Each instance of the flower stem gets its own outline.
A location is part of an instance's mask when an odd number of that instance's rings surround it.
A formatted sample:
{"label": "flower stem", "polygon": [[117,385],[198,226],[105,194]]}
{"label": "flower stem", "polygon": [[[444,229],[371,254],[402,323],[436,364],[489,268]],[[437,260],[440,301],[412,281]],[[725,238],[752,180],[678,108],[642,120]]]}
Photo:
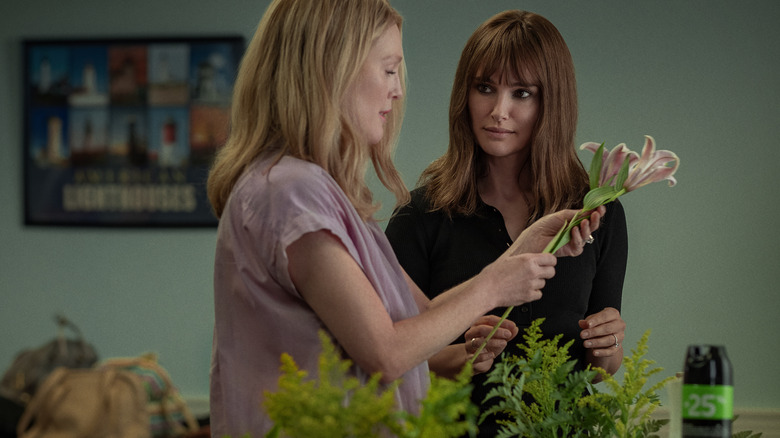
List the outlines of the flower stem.
{"label": "flower stem", "polygon": [[509,306],[506,310],[498,323],[491,331],[485,339],[481,344],[468,363],[472,365],[481,352],[486,346],[488,341],[492,338],[495,333],[510,313],[513,310],[514,306]]}
{"label": "flower stem", "polygon": [[[562,238],[570,233],[572,229],[580,224],[585,218],[589,217],[588,210],[583,209],[577,212],[570,222],[565,223],[563,227],[560,229],[542,252],[545,253],[555,253],[562,245],[558,246]],[[491,331],[481,344],[468,363],[473,366],[474,362],[481,352],[486,346],[488,342],[494,335],[503,322],[504,322],[515,306],[509,306],[506,310],[497,324]]]}

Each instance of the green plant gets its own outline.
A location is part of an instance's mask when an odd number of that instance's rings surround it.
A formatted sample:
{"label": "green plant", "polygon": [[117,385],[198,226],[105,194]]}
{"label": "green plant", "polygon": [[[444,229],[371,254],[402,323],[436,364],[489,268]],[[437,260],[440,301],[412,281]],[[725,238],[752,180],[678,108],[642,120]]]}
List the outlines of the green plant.
{"label": "green plant", "polygon": [[[763,434],[762,432],[755,433],[751,430],[745,430],[747,431],[733,432],[732,434],[732,438],[761,438]],[[738,415],[735,415],[732,421],[732,429],[735,423],[739,417]]]}
{"label": "green plant", "polygon": [[732,434],[732,438],[761,438],[763,434],[761,432],[757,433],[753,433],[753,430],[750,430],[746,431],[736,432]]}
{"label": "green plant", "polygon": [[581,436],[588,430],[587,424],[593,420],[593,409],[578,402],[598,372],[591,370],[573,372],[576,360],[570,360],[568,350],[573,340],[559,347],[560,336],[542,340],[540,326],[544,319],[536,319],[524,334],[524,343],[519,346],[524,355],[518,356],[505,354],[505,358],[494,366],[488,375],[487,383],[496,385],[487,395],[486,401],[493,399],[498,402],[483,413],[480,422],[491,415],[499,415],[498,423],[502,425],[498,437],[534,437]]}
{"label": "green plant", "polygon": [[399,436],[407,438],[431,438],[460,437],[466,435],[475,436],[477,431],[476,422],[479,411],[476,405],[471,402],[470,398],[472,387],[470,383],[472,372],[471,365],[465,367],[458,375],[455,380],[439,377],[431,372],[431,383],[427,395],[422,401],[420,413],[416,416],[405,412],[401,413],[405,429]]}
{"label": "green plant", "polygon": [[618,382],[616,378],[603,370],[596,369],[602,375],[605,386],[610,390],[609,394],[595,390],[592,395],[584,398],[582,402],[600,412],[601,419],[593,436],[629,438],[653,437],[668,420],[658,420],[651,418],[651,414],[660,404],[657,391],[674,378],[670,376],[656,383],[645,389],[650,377],[662,371],[659,367],[652,367],[655,362],[644,357],[648,350],[648,342],[650,331],[645,332],[630,356],[626,356],[623,361],[623,382]]}
{"label": "green plant", "polygon": [[378,374],[374,375],[363,385],[349,373],[351,362],[340,357],[327,334],[321,331],[322,352],[319,359],[319,379],[309,379],[306,371],[300,370],[290,355],[282,354],[282,374],[277,392],[265,392],[264,408],[276,426],[267,434],[266,438],[285,437],[293,438],[334,437],[373,438],[389,434],[404,438],[438,438],[455,437],[476,431],[477,408],[470,401],[471,384],[469,384],[471,369],[467,367],[453,380],[444,379],[431,374],[431,384],[418,415],[398,411],[395,406],[394,394],[398,381],[384,388],[380,383]]}
{"label": "green plant", "polygon": [[[502,415],[500,437],[619,437],[623,438],[652,437],[667,420],[654,420],[649,416],[659,404],[656,392],[668,381],[668,378],[644,390],[648,378],[662,370],[658,368],[649,369],[654,362],[642,358],[646,352],[649,331],[642,337],[632,355],[624,359],[624,379],[622,384],[603,370],[597,368],[574,371],[576,360],[570,360],[568,351],[573,340],[559,347],[560,336],[543,340],[540,328],[543,319],[536,319],[524,333],[525,344],[520,346],[523,356],[508,355],[489,372],[488,382],[498,385],[489,392],[487,399],[496,399],[496,404],[482,414],[481,420],[490,415]],[[591,383],[594,377],[600,373],[611,392],[600,392]],[[592,394],[584,395],[589,390]]]}

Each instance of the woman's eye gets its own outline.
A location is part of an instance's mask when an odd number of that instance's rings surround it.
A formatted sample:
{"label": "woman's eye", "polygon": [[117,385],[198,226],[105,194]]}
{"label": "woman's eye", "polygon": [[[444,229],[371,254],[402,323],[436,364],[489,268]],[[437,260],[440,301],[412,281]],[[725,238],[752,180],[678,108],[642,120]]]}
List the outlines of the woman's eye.
{"label": "woman's eye", "polygon": [[481,83],[476,85],[476,90],[481,93],[486,94],[491,92],[492,88],[487,84]]}
{"label": "woman's eye", "polygon": [[520,90],[516,90],[514,94],[515,94],[515,97],[520,98],[527,98],[531,96],[531,94],[528,90],[522,89]]}
{"label": "woman's eye", "polygon": [[397,71],[393,70],[388,70],[387,69],[386,74],[390,75],[394,75],[397,74]]}

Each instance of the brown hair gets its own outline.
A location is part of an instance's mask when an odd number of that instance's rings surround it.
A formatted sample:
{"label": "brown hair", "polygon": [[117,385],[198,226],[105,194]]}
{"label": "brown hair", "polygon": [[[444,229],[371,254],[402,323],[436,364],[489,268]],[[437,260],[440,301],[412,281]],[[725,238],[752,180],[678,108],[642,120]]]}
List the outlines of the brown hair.
{"label": "brown hair", "polygon": [[[385,135],[379,144],[370,146],[358,135],[354,124],[341,105],[348,86],[355,80],[374,42],[388,26],[396,25],[401,29],[402,17],[384,0],[274,0],[263,16],[242,60],[234,87],[230,134],[226,144],[219,151],[210,172],[208,182],[208,196],[216,215],[220,217],[234,185],[252,161],[260,157],[288,155],[318,164],[334,178],[364,220],[369,219],[379,209],[365,180],[365,172],[370,158],[381,182],[402,202],[408,199],[408,192],[391,159],[403,117],[403,100],[395,100],[385,128]],[[405,64],[399,67],[402,91],[405,91]]]}
{"label": "brown hair", "polygon": [[427,195],[434,210],[442,210],[450,214],[474,214],[478,203],[477,180],[486,170],[482,157],[483,153],[472,130],[467,96],[476,76],[489,77],[497,72],[505,75],[511,72],[526,83],[538,85],[541,98],[539,115],[531,137],[531,167],[535,203],[529,218],[529,223],[546,214],[565,208],[578,207],[588,187],[587,173],[578,158],[574,146],[577,117],[577,96],[573,62],[569,50],[557,29],[545,17],[529,12],[512,10],[499,13],[482,24],[472,35],[465,45],[457,68],[452,90],[449,113],[449,143],[447,152],[435,161],[422,173],[418,185],[427,185]]}

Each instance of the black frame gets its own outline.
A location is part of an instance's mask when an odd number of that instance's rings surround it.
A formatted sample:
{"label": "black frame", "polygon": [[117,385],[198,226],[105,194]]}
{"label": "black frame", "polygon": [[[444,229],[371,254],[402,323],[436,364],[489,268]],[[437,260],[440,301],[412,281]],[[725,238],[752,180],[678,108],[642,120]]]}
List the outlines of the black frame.
{"label": "black frame", "polygon": [[218,36],[212,37],[117,38],[109,39],[28,39],[23,41],[24,143],[24,219],[26,225],[53,225],[155,227],[215,226],[217,222],[206,196],[205,182],[213,155],[227,138],[230,100],[235,77],[245,46],[242,36]]}

